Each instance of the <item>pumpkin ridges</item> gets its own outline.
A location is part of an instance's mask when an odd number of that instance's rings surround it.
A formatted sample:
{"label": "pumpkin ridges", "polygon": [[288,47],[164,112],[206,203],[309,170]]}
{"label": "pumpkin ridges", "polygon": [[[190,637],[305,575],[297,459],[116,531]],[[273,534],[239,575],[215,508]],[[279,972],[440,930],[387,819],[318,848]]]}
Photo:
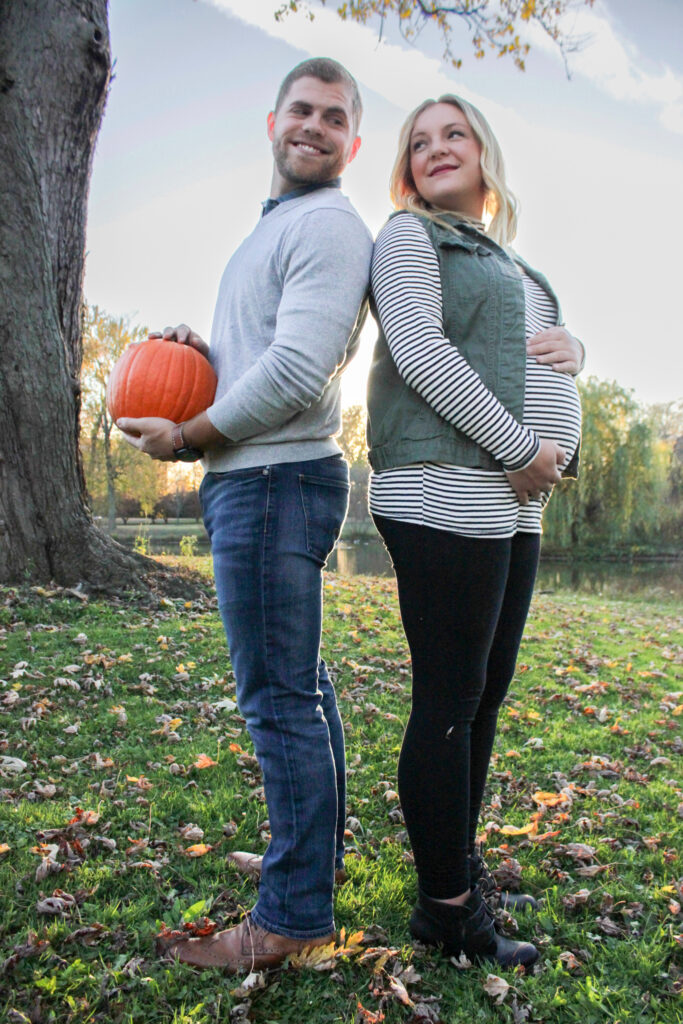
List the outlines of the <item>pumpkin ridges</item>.
{"label": "pumpkin ridges", "polygon": [[[115,365],[107,385],[107,404],[114,419],[124,416],[135,418],[143,416],[159,416],[178,423],[191,418],[212,405],[216,384],[216,375],[207,359],[194,349],[173,342],[149,339],[128,347]],[[160,349],[160,345],[173,347]]]}

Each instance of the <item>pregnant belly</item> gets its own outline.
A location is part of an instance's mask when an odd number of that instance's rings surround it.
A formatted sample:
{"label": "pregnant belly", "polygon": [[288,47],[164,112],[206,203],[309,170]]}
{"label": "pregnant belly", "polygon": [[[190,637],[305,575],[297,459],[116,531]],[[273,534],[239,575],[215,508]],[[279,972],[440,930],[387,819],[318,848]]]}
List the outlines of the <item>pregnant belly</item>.
{"label": "pregnant belly", "polygon": [[579,395],[574,378],[568,374],[556,372],[550,367],[538,363],[532,359],[527,359],[524,417],[524,425],[530,427],[542,437],[553,440],[565,450],[566,454],[564,465],[568,464],[578,445],[581,431],[581,408]]}

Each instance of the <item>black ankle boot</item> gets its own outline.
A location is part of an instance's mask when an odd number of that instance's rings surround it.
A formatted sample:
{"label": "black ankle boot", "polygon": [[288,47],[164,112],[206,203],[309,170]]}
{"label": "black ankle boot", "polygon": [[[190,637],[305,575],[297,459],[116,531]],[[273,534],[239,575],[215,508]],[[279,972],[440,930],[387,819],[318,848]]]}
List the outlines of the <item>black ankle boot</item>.
{"label": "black ankle boot", "polygon": [[534,911],[538,909],[538,903],[530,894],[516,893],[500,889],[496,882],[483,857],[477,854],[469,855],[470,880],[472,887],[478,887],[484,899],[491,904],[497,903],[501,908],[513,914],[517,912]]}
{"label": "black ankle boot", "polygon": [[413,937],[428,945],[441,947],[445,955],[458,957],[462,952],[470,959],[493,961],[503,967],[530,966],[539,959],[538,949],[530,943],[512,940],[500,935],[496,930],[491,912],[485,903],[478,888],[474,888],[465,904],[460,906],[449,904],[430,898],[420,891],[417,903],[411,916],[409,928]]}

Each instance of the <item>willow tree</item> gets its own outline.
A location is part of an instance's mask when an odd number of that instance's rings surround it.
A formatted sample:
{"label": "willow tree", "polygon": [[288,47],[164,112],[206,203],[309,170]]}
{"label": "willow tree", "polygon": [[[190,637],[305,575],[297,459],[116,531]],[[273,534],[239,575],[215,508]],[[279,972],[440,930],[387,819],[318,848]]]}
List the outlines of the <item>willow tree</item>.
{"label": "willow tree", "polygon": [[115,587],[128,584],[142,569],[141,563],[96,528],[88,508],[79,448],[80,376],[82,356],[81,317],[87,196],[95,142],[106,100],[111,69],[106,0],[3,0],[0,4],[0,315],[0,581],[46,581]]}

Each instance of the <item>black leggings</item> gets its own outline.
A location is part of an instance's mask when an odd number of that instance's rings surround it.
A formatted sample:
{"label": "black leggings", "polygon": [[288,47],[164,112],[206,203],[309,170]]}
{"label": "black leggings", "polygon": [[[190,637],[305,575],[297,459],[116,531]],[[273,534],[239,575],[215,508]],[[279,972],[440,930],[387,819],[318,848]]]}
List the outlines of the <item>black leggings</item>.
{"label": "black leggings", "polygon": [[386,544],[396,572],[402,621],[411,652],[413,681],[412,706],[398,765],[398,789],[422,892],[434,898],[452,898],[470,887],[468,856],[473,850],[478,820],[497,723],[498,712],[510,684],[534,586],[540,547],[540,535],[520,532],[510,539],[468,538],[440,530],[376,516],[375,523]]}

